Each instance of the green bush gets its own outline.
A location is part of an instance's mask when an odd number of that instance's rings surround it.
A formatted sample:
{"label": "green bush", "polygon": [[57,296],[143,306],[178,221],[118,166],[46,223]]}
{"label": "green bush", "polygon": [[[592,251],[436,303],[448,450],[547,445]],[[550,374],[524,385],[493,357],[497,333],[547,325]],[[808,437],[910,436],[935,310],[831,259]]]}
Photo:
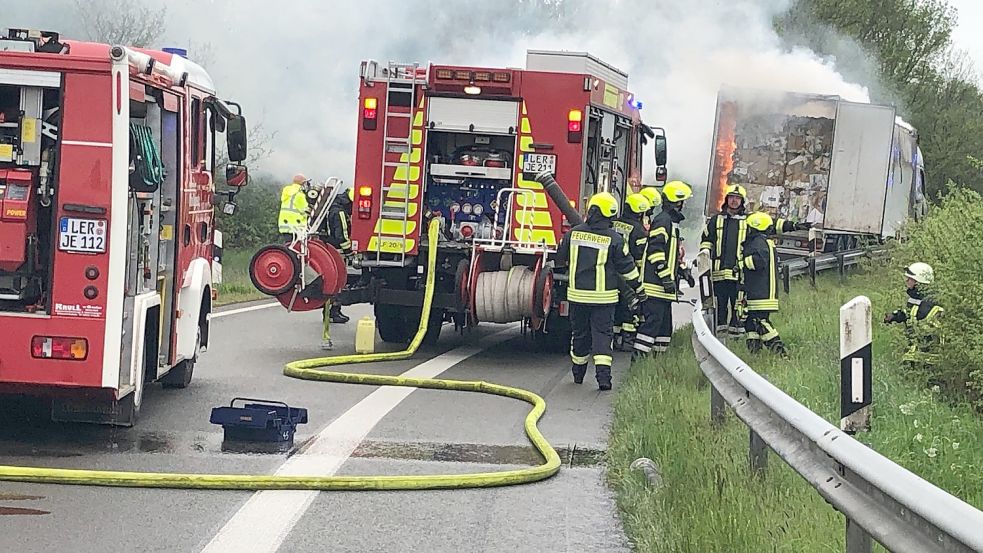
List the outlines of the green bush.
{"label": "green bush", "polygon": [[910,225],[906,232],[906,239],[893,251],[892,262],[899,272],[908,264],[917,261],[929,263],[934,268],[935,280],[930,292],[945,310],[943,321],[944,340],[943,360],[934,375],[916,375],[940,380],[950,390],[968,395],[979,409],[983,409],[983,277],[983,196],[972,190],[950,184],[949,189],[939,204],[932,206],[925,220]]}
{"label": "green bush", "polygon": [[238,207],[235,214],[231,216],[220,214],[219,227],[224,234],[225,248],[254,248],[277,241],[278,235],[276,220],[279,210],[279,186],[272,178],[250,178],[250,184],[237,194],[236,201]]}

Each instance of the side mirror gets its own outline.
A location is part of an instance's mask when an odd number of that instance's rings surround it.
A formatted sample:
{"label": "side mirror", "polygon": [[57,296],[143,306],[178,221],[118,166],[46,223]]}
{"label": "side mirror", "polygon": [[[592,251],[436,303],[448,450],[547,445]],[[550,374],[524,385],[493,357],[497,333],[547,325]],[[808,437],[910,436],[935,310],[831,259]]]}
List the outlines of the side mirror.
{"label": "side mirror", "polygon": [[247,130],[246,121],[244,117],[240,115],[229,117],[226,132],[228,147],[229,160],[235,162],[240,162],[245,160],[247,156]]}
{"label": "side mirror", "polygon": [[657,166],[662,167],[667,164],[667,140],[665,135],[657,135],[654,137],[655,149],[655,158]]}
{"label": "side mirror", "polygon": [[656,179],[658,182],[665,183],[667,180],[667,170],[665,166],[659,166],[656,171]]}
{"label": "side mirror", "polygon": [[248,184],[248,170],[245,166],[234,164],[229,164],[226,168],[226,181],[229,187],[242,188]]}

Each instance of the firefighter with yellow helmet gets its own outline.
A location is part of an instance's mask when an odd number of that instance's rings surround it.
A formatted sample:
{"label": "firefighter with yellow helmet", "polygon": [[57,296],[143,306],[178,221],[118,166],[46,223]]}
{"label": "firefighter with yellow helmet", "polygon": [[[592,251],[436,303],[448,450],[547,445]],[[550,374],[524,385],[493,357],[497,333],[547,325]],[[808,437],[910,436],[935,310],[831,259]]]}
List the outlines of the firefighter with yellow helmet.
{"label": "firefighter with yellow helmet", "polygon": [[611,367],[613,359],[612,338],[615,311],[619,296],[619,284],[622,279],[635,291],[639,300],[644,300],[644,293],[639,278],[639,272],[631,256],[628,244],[611,225],[618,212],[618,200],[609,192],[600,192],[590,198],[585,222],[576,226],[561,239],[557,254],[558,263],[569,265],[567,296],[570,307],[570,318],[572,329],[571,353],[573,381],[579,384],[583,382],[592,355],[599,390],[611,390]]}
{"label": "firefighter with yellow helmet", "polygon": [[741,286],[745,295],[746,311],[745,325],[747,346],[752,353],[759,351],[764,347],[782,356],[787,356],[787,351],[777,330],[770,320],[770,314],[779,310],[775,245],[767,236],[773,229],[775,223],[769,214],[762,212],[754,212],[747,217],[748,238],[744,245],[739,264],[742,279]]}
{"label": "firefighter with yellow helmet", "polygon": [[642,271],[643,285],[648,299],[642,303],[642,321],[635,338],[633,360],[651,353],[664,353],[669,348],[672,332],[672,303],[678,300],[677,282],[679,265],[680,238],[679,225],[684,219],[682,212],[684,202],[692,197],[692,187],[681,181],[673,181],[666,184],[662,191],[661,210],[652,218],[649,229]]}
{"label": "firefighter with yellow helmet", "polygon": [[650,224],[652,219],[658,212],[662,204],[662,196],[658,189],[652,186],[645,186],[638,192],[647,199],[650,205],[650,209],[646,214],[646,225]]}
{"label": "firefighter with yellow helmet", "polygon": [[[651,205],[646,197],[638,192],[627,196],[621,216],[613,222],[613,228],[622,235],[623,239],[627,242],[630,254],[636,264],[640,269],[648,237],[644,222],[645,215],[651,210]],[[614,348],[623,351],[630,351],[632,346],[637,329],[636,322],[637,317],[630,308],[632,291],[623,289],[619,301],[615,316],[614,333]]]}

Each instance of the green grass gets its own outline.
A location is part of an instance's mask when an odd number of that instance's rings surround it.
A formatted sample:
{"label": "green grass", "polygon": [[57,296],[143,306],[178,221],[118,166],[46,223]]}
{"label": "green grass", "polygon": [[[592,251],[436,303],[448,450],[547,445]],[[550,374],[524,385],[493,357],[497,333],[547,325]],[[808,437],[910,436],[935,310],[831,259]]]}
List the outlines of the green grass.
{"label": "green grass", "polygon": [[262,299],[269,297],[256,290],[251,281],[248,272],[248,263],[255,252],[251,249],[230,249],[223,252],[222,264],[223,282],[218,285],[218,297],[214,305],[224,305]]}
{"label": "green grass", "polygon": [[[609,448],[609,478],[617,493],[625,527],[638,552],[843,552],[844,519],[775,454],[769,452],[769,464],[764,477],[753,476],[747,467],[748,435],[746,427],[728,411],[726,424],[716,429],[709,422],[709,390],[695,360],[691,345],[691,329],[676,332],[670,353],[650,364],[633,369],[618,396]],[[782,311],[773,319],[791,351],[792,359],[785,363],[765,353],[749,355],[742,342],[729,342],[733,350],[779,388],[834,424],[838,424],[839,402],[838,310],[842,304],[861,293],[872,299],[875,313],[873,431],[858,437],[895,462],[979,508],[983,507],[983,420],[967,405],[947,399],[936,389],[928,389],[901,372],[896,349],[901,331],[878,324],[880,316],[903,302],[900,279],[878,270],[852,276],[844,286],[833,276],[822,276],[815,291],[803,280],[793,281],[791,297],[782,295]],[[654,490],[640,474],[627,468],[637,457],[649,457],[657,463],[664,485]]]}

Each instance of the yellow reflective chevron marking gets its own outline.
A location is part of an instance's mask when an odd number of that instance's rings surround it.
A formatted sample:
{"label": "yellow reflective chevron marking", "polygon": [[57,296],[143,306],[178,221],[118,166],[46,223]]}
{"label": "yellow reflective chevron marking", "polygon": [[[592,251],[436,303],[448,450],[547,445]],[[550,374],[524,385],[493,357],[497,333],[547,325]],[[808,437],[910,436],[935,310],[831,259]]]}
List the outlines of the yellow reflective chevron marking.
{"label": "yellow reflective chevron marking", "polygon": [[517,214],[517,221],[521,224],[528,227],[550,227],[551,229],[552,223],[550,213],[547,211],[530,211],[532,210],[524,212],[520,211]]}
{"label": "yellow reflective chevron marking", "polygon": [[[535,181],[525,179],[523,174],[520,170],[517,175],[517,187],[534,191],[533,195],[527,194],[514,194],[515,202],[518,207],[515,211],[515,221],[513,233],[516,240],[538,243],[544,242],[549,246],[556,246],[557,242],[553,227],[552,215],[549,210],[549,206],[545,193],[541,184]],[[521,108],[521,114],[519,144],[520,153],[518,163],[521,169],[526,153],[534,152],[532,145],[535,141],[533,135],[526,105],[522,101]]]}
{"label": "yellow reflective chevron marking", "polygon": [[[405,166],[400,166],[395,168],[395,172],[393,180],[397,182],[401,182],[405,183],[407,180],[407,171]],[[420,177],[420,167],[411,164],[409,174],[409,182],[417,182]]]}
{"label": "yellow reflective chevron marking", "polygon": [[416,222],[411,220],[406,222],[406,229],[404,233],[404,223],[402,220],[380,219],[381,228],[384,235],[405,236],[414,232],[417,226]]}

